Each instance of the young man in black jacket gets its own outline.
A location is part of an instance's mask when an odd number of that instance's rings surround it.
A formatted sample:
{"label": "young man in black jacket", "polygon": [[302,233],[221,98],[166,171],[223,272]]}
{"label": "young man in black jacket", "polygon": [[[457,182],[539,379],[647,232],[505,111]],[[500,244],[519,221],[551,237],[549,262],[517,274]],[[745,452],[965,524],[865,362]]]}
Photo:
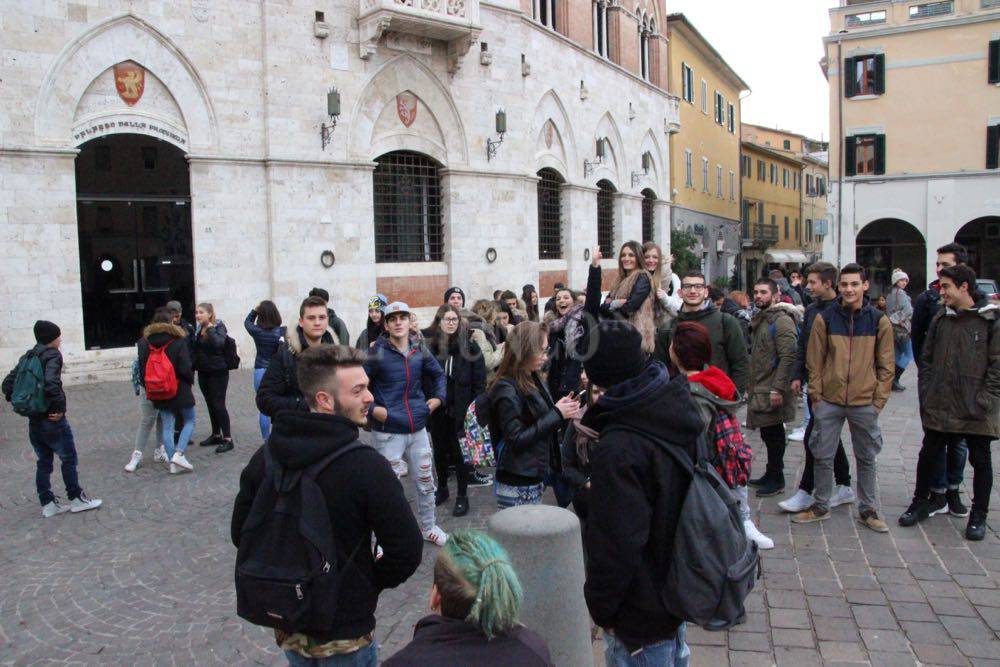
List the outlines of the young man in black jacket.
{"label": "young man in black jacket", "polygon": [[680,375],[671,380],[664,365],[649,361],[641,349],[641,335],[628,323],[605,321],[590,335],[597,335],[596,353],[584,362],[589,381],[608,390],[585,415],[582,424],[601,433],[592,462],[590,507],[585,542],[587,557],[585,596],[593,620],[604,629],[607,666],[650,664],[667,666],[686,663],[689,656],[683,622],[664,607],[660,594],[670,562],[680,511],[691,480],[664,448],[677,448],[693,458],[702,425],[690,395],[687,377]]}
{"label": "young man in black jacket", "polygon": [[345,323],[328,304],[330,300],[329,292],[323,288],[315,287],[310,291],[309,296],[321,298],[327,305],[327,309],[329,326],[333,331],[341,345],[350,345],[350,336]]}
{"label": "young man in black jacket", "polygon": [[[67,511],[78,512],[99,508],[103,502],[99,499],[89,499],[80,487],[77,470],[78,459],[73,434],[66,416],[67,403],[61,380],[63,358],[59,349],[61,345],[61,330],[55,323],[39,320],[34,325],[33,331],[37,344],[22,356],[18,364],[31,356],[37,357],[41,363],[44,380],[45,411],[37,414],[29,414],[29,440],[36,454],[36,489],[42,509],[43,517],[48,518]],[[50,477],[53,470],[54,456],[58,456],[61,462],[61,472],[70,505],[61,505],[51,490]],[[2,391],[6,400],[11,403],[17,376],[17,365],[3,380]]]}
{"label": "young man in black jacket", "polygon": [[[345,665],[374,665],[377,661],[377,647],[374,640],[375,612],[381,590],[398,586],[413,574],[421,562],[423,539],[400,484],[387,461],[373,448],[363,447],[345,454],[321,471],[316,478],[326,501],[339,562],[344,567],[333,625],[320,635],[290,634],[275,630],[276,640],[291,665],[307,665],[336,656]],[[297,367],[298,384],[304,393],[310,411],[285,410],[275,417],[269,441],[256,452],[242,473],[232,518],[231,533],[233,544],[239,547],[242,529],[266,470],[263,447],[269,447],[274,460],[288,470],[302,470],[342,447],[349,446],[358,440],[358,429],[366,424],[373,399],[363,367],[363,353],[346,346],[315,346],[301,353]],[[370,546],[373,532],[383,553],[377,560]]]}

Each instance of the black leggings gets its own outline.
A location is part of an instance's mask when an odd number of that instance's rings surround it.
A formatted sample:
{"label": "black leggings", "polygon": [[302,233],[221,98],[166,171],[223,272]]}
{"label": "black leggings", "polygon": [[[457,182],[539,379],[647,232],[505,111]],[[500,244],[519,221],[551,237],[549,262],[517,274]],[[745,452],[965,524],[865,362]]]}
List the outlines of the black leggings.
{"label": "black leggings", "polygon": [[784,480],[783,471],[784,463],[783,459],[786,446],[786,436],[783,422],[777,424],[760,428],[760,436],[766,446],[768,457],[765,474],[773,478]]}
{"label": "black leggings", "polygon": [[217,435],[221,434],[224,438],[231,438],[230,419],[226,406],[226,396],[229,379],[229,370],[208,372],[198,371],[198,381],[200,389],[205,399],[211,424],[212,434]]}
{"label": "black leggings", "polygon": [[[805,450],[805,460],[803,472],[799,488],[807,493],[812,494],[814,490],[814,458],[809,444],[815,419],[811,419],[806,429],[803,445]],[[838,444],[833,464],[835,481],[837,485],[851,487],[850,464],[842,440]]]}
{"label": "black leggings", "polygon": [[445,413],[445,409],[442,407],[430,415],[429,424],[439,488],[447,488],[450,464],[455,466],[457,482],[457,495],[463,497],[467,495],[469,476],[469,469],[466,465],[459,445],[457,427],[455,420]]}

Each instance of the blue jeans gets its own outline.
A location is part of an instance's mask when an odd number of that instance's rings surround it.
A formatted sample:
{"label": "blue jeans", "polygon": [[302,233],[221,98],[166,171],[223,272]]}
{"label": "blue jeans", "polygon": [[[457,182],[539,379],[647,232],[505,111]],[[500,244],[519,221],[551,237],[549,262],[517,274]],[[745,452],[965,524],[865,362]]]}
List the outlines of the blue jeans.
{"label": "blue jeans", "polygon": [[284,651],[286,659],[291,667],[377,667],[377,644],[373,641],[369,646],[352,653],[331,656],[324,658],[306,658],[292,651]]}
{"label": "blue jeans", "polygon": [[682,623],[678,628],[675,638],[654,643],[643,647],[637,653],[632,653],[617,637],[604,633],[606,667],[685,667],[689,664],[691,652],[685,641],[686,637],[685,623]]}
{"label": "blue jeans", "polygon": [[[266,441],[270,434],[271,426],[270,417],[269,417],[259,412],[259,425],[262,437]],[[259,388],[260,383],[267,369],[265,368],[255,368],[253,376],[253,385],[255,394]]]}
{"label": "blue jeans", "polygon": [[542,503],[542,497],[545,487],[544,483],[526,486],[515,486],[494,481],[494,494],[497,500],[498,511],[516,506],[527,505],[536,505]]}
{"label": "blue jeans", "polygon": [[30,419],[29,424],[29,440],[36,454],[36,490],[42,507],[53,501],[55,497],[51,490],[50,477],[53,470],[54,456],[58,456],[61,462],[61,472],[67,495],[70,500],[78,498],[83,493],[78,480],[77,467],[78,459],[73,436],[68,420],[64,417],[54,422],[47,419]]}
{"label": "blue jeans", "polygon": [[166,453],[168,461],[174,456],[175,451],[183,454],[186,450],[195,427],[196,414],[194,406],[187,408],[182,408],[177,410],[183,420],[183,424],[175,448],[174,439],[174,431],[175,415],[173,409],[163,409],[159,410],[161,422],[161,441]]}

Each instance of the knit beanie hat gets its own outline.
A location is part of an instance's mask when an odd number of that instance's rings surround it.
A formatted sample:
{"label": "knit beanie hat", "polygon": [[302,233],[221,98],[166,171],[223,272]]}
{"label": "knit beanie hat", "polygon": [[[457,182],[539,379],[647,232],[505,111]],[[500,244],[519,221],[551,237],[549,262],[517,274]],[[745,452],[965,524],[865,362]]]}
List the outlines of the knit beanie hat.
{"label": "knit beanie hat", "polygon": [[891,282],[893,286],[900,280],[909,280],[908,276],[901,268],[896,268],[892,273],[891,278]]}
{"label": "knit beanie hat", "polygon": [[584,361],[584,368],[589,380],[600,387],[607,389],[638,376],[642,373],[648,362],[648,355],[641,350],[642,337],[636,328],[628,322],[613,320],[604,320],[588,335],[596,338],[596,345],[591,341],[589,348],[586,341],[581,347],[595,351],[590,357]]}
{"label": "knit beanie hat", "polygon": [[461,295],[463,304],[463,308],[465,306],[466,298],[464,291],[460,287],[454,286],[448,289],[444,294],[444,298],[443,303],[448,303],[449,298],[452,294],[457,293]]}
{"label": "knit beanie hat", "polygon": [[376,294],[369,300],[368,305],[368,309],[371,310],[375,309],[382,310],[388,305],[388,300],[384,295],[380,294]]}
{"label": "knit beanie hat", "polygon": [[47,345],[58,339],[61,335],[61,330],[57,325],[51,322],[43,320],[39,320],[34,324],[33,331],[37,343]]}

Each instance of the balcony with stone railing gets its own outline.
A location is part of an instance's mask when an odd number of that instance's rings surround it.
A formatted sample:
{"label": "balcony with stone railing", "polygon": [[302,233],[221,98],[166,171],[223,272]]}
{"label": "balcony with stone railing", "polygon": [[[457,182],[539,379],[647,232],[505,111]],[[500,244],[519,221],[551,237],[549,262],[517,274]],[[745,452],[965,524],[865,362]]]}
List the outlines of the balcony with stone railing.
{"label": "balcony with stone railing", "polygon": [[458,68],[461,58],[478,39],[481,29],[479,0],[359,0],[360,57],[365,60],[377,51],[379,42],[386,33],[391,32],[431,40],[439,40],[448,43],[449,70],[454,71]]}

